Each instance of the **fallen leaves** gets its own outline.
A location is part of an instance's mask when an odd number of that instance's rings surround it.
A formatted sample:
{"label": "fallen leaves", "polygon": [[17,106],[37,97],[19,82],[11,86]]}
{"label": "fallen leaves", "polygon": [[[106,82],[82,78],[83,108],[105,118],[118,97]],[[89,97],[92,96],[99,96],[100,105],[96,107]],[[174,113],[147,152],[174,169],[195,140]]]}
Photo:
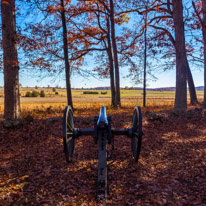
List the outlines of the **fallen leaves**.
{"label": "fallen leaves", "polygon": [[[206,162],[205,158],[206,154],[206,117],[203,111],[195,111],[194,114],[190,110],[189,115],[172,115],[168,112],[157,114],[157,116],[164,116],[163,121],[148,120],[149,116],[143,114],[143,129],[144,133],[142,146],[142,150],[138,164],[134,163],[131,156],[130,139],[123,136],[119,136],[115,138],[115,149],[108,163],[108,198],[107,205],[202,205],[206,204]],[[76,205],[97,205],[96,201],[97,161],[97,145],[95,145],[92,137],[81,137],[75,141],[75,146],[74,161],[68,165],[63,152],[62,133],[62,119],[58,118],[46,124],[46,119],[53,118],[51,114],[42,113],[36,116],[34,120],[30,122],[23,119],[23,126],[18,129],[4,129],[0,123],[0,205]],[[112,119],[113,127],[120,128],[124,126],[131,126],[132,110],[120,109],[122,110],[109,110],[108,115],[112,115]],[[74,113],[75,127],[93,127],[93,117],[98,114],[98,110],[94,111],[76,110]],[[112,150],[109,146],[109,154]]]}

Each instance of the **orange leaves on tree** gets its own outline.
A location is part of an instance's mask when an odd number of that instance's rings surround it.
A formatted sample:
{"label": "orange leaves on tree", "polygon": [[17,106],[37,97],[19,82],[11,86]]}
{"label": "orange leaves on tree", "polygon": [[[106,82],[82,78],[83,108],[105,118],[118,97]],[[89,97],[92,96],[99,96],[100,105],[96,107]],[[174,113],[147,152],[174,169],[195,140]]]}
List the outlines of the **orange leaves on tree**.
{"label": "orange leaves on tree", "polygon": [[9,5],[9,2],[7,1],[1,1],[1,4]]}
{"label": "orange leaves on tree", "polygon": [[115,18],[115,23],[119,25],[120,25],[124,23],[129,23],[129,20],[132,19],[125,14],[121,14],[120,16]]}

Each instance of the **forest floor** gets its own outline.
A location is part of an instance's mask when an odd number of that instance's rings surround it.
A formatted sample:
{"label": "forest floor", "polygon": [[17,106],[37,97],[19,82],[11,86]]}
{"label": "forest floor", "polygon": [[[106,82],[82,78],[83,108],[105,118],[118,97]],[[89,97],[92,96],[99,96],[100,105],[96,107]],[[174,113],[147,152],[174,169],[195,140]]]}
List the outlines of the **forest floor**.
{"label": "forest floor", "polygon": [[[184,113],[178,114],[170,110],[151,113],[143,111],[143,130],[144,134],[143,138],[141,155],[138,163],[134,162],[131,156],[130,140],[123,136],[119,136],[115,138],[115,149],[113,153],[112,158],[108,163],[108,196],[107,205],[145,205],[195,205],[206,206],[206,111],[195,108]],[[3,122],[0,122],[0,205],[4,206],[11,205],[97,205],[96,200],[97,170],[97,147],[94,143],[93,138],[85,136],[75,141],[75,146],[74,161],[70,164],[66,163],[65,156],[63,152],[62,127],[62,110],[57,110],[47,109],[47,110],[32,111],[29,113],[35,117],[33,121],[27,121],[23,118],[23,125],[17,129],[7,129],[3,128]],[[127,108],[123,108],[118,110],[108,110],[107,114],[112,116],[112,123],[114,128],[131,127],[133,109]],[[93,127],[93,117],[100,112],[96,109],[79,109],[74,112],[75,127],[85,128],[89,127]],[[58,117],[49,122],[48,118]],[[28,113],[25,113],[23,117],[25,118]]]}

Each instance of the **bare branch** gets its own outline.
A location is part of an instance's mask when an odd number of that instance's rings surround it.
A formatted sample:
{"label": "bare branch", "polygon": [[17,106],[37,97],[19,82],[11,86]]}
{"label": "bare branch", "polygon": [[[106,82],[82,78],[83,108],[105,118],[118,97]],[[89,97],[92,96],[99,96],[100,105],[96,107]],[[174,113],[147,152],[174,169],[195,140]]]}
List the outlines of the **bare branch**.
{"label": "bare branch", "polygon": [[159,30],[165,31],[165,32],[168,36],[170,40],[174,46],[175,48],[176,42],[172,35],[167,29],[160,27],[152,25],[149,25],[149,26]]}

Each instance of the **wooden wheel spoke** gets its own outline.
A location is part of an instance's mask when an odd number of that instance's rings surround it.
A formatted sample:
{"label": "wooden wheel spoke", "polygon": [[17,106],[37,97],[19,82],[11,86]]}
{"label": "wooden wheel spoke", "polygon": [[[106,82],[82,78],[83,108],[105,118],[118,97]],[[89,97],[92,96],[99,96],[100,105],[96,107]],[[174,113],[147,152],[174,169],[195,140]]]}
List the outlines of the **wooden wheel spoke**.
{"label": "wooden wheel spoke", "polygon": [[71,110],[70,111],[70,120],[72,128],[74,128],[74,127],[73,114]]}
{"label": "wooden wheel spoke", "polygon": [[68,131],[73,131],[72,125],[67,122],[67,128],[70,130]]}
{"label": "wooden wheel spoke", "polygon": [[69,136],[69,137],[73,135],[73,132],[69,131],[67,132],[67,136]]}
{"label": "wooden wheel spoke", "polygon": [[71,132],[72,130],[73,132],[74,125],[73,121],[73,117],[71,113],[71,111],[70,109],[67,119],[67,126]]}
{"label": "wooden wheel spoke", "polygon": [[70,143],[73,138],[72,137],[68,137],[66,142],[67,144]]}

